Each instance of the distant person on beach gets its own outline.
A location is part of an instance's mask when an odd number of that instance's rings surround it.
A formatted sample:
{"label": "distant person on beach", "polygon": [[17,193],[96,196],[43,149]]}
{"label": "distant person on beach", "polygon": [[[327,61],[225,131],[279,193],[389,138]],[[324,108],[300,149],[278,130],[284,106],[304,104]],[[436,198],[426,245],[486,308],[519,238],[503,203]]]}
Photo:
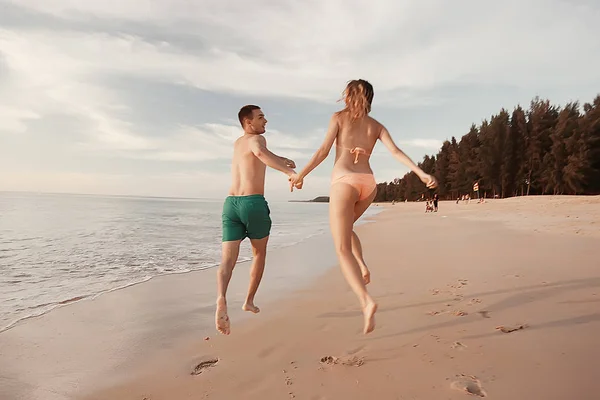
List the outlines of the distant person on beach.
{"label": "distant person on beach", "polygon": [[433,206],[431,201],[429,200],[427,200],[426,203],[426,208],[425,212],[427,213],[428,212],[433,212]]}
{"label": "distant person on beach", "polygon": [[305,177],[322,162],[327,158],[335,142],[336,154],[332,175],[329,206],[330,212],[330,226],[337,254],[344,276],[360,302],[364,316],[364,334],[374,331],[375,323],[374,316],[378,305],[367,292],[366,286],[370,281],[370,273],[363,258],[361,242],[353,229],[353,225],[371,204],[376,194],[376,182],[369,163],[369,157],[379,139],[397,159],[409,167],[430,188],[436,187],[437,183],[434,177],[425,173],[403,152],[397,147],[388,131],[381,123],[369,116],[374,93],[372,85],[363,79],[350,81],[344,91],[345,108],[332,115],[324,141],[309,162],[299,174],[290,177],[291,185],[302,185]]}
{"label": "distant person on beach", "polygon": [[437,193],[435,193],[433,197],[433,204],[434,212],[438,212],[438,205],[439,197]]}
{"label": "distant person on beach", "polygon": [[[230,332],[230,322],[227,311],[226,291],[239,255],[240,244],[247,236],[250,240],[253,252],[253,261],[251,266],[249,287],[243,310],[258,313],[259,309],[253,302],[264,271],[267,247],[271,226],[270,211],[264,193],[266,165],[290,176],[294,174],[295,162],[286,158],[277,156],[268,150],[264,136],[267,121],[260,107],[253,105],[246,105],[239,110],[238,119],[244,131],[243,135],[235,141],[231,168],[232,174],[232,183],[228,196],[224,202],[222,214],[222,260],[217,273],[217,286],[218,294],[215,320],[217,330],[227,336]],[[294,186],[301,190],[301,183]]]}

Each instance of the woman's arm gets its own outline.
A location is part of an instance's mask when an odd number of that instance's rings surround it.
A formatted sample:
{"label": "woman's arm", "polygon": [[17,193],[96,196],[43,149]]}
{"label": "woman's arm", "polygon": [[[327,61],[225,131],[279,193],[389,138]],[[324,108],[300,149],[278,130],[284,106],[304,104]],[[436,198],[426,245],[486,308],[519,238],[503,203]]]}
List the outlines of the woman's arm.
{"label": "woman's arm", "polygon": [[380,133],[379,138],[386,147],[395,158],[404,164],[408,167],[426,184],[428,188],[434,188],[438,185],[435,177],[426,173],[417,165],[400,149],[397,146],[393,140],[387,129],[383,125]]}
{"label": "woman's arm", "polygon": [[314,154],[310,161],[308,163],[301,171],[298,175],[300,181],[325,160],[328,156],[339,131],[339,126],[338,117],[335,113],[331,118],[327,132],[324,141]]}

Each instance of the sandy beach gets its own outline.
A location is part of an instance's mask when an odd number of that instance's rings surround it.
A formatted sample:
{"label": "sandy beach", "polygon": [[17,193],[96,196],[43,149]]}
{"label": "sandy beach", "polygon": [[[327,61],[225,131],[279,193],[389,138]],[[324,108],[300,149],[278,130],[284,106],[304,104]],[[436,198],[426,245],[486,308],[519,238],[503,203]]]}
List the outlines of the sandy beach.
{"label": "sandy beach", "polygon": [[[600,273],[600,197],[531,197],[489,201],[484,204],[441,202],[439,212],[426,215],[423,203],[377,204],[385,210],[358,230],[373,279],[368,288],[379,304],[374,333],[362,335],[362,317],[357,301],[337,267],[329,236],[317,239],[268,258],[263,297],[258,298],[262,313],[251,316],[239,310],[247,281],[247,269],[235,269],[230,297],[232,335],[220,336],[212,324],[215,299],[196,288],[198,273],[155,280],[56,310],[41,318],[28,321],[0,335],[0,399],[164,400],[209,399],[463,399],[471,396],[495,399],[597,399],[600,389]],[[299,290],[290,291],[281,277],[286,275],[278,269],[299,270],[290,280],[302,280]],[[300,273],[313,265],[313,274]]]}

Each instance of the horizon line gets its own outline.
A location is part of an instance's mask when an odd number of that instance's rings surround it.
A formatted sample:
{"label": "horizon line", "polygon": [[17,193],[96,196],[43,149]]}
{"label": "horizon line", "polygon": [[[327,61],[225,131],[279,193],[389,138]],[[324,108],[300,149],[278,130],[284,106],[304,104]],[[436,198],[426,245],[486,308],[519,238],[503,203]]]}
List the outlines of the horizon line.
{"label": "horizon line", "polygon": [[[56,192],[38,191],[16,190],[0,190],[0,194],[8,193],[13,194],[43,195],[62,195],[73,196],[106,197],[131,198],[159,199],[178,200],[215,200],[222,201],[227,195],[224,197],[196,197],[174,196],[143,195],[123,194],[107,194],[93,193],[71,192]],[[293,200],[303,202],[313,200],[314,198],[301,200]],[[288,202],[291,200],[281,200],[280,201]],[[315,196],[319,198],[324,196]]]}

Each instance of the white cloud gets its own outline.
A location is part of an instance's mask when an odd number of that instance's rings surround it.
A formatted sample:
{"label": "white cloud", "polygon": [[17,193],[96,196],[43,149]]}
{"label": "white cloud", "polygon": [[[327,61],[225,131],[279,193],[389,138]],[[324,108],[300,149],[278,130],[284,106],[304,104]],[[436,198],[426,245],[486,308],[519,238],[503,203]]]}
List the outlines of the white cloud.
{"label": "white cloud", "polygon": [[[253,7],[233,8],[226,2],[191,3],[183,0],[164,1],[132,0],[124,2],[98,3],[91,2],[19,0],[14,3],[81,22],[92,16],[99,16],[150,22],[179,32],[178,22],[198,41],[210,39],[208,54],[193,54],[171,42],[150,43],[134,35],[44,31],[0,32],[1,46],[8,55],[8,62],[37,86],[58,89],[60,84],[104,73],[119,72],[183,82],[203,89],[260,95],[302,97],[329,102],[336,100],[346,80],[360,76],[371,79],[384,102],[388,91],[397,88],[425,88],[458,81],[480,81],[528,85],[554,82],[558,79],[578,83],[599,69],[600,59],[583,52],[598,50],[599,44],[592,38],[598,29],[591,22],[598,11],[563,4],[556,0],[551,3],[536,1],[525,3],[512,1],[495,4],[471,1],[463,2],[461,7],[442,1],[425,4],[388,1],[373,2],[357,1],[303,2],[281,5],[266,0],[253,2]],[[573,63],[578,63],[579,74],[572,74]],[[239,50],[250,52],[250,56],[241,56]],[[551,35],[553,46],[546,45]]]}
{"label": "white cloud", "polygon": [[[97,136],[96,140],[80,144],[79,149],[93,153],[110,154],[132,159],[191,162],[218,160],[230,160],[233,154],[233,143],[244,133],[239,126],[227,125],[215,123],[207,123],[196,126],[181,126],[166,137],[150,138],[123,133],[117,130],[107,130],[109,136]],[[278,155],[290,158],[309,158],[317,148],[321,138],[316,136],[310,136],[301,138],[293,135],[275,130],[269,130],[266,134],[269,149]]]}

